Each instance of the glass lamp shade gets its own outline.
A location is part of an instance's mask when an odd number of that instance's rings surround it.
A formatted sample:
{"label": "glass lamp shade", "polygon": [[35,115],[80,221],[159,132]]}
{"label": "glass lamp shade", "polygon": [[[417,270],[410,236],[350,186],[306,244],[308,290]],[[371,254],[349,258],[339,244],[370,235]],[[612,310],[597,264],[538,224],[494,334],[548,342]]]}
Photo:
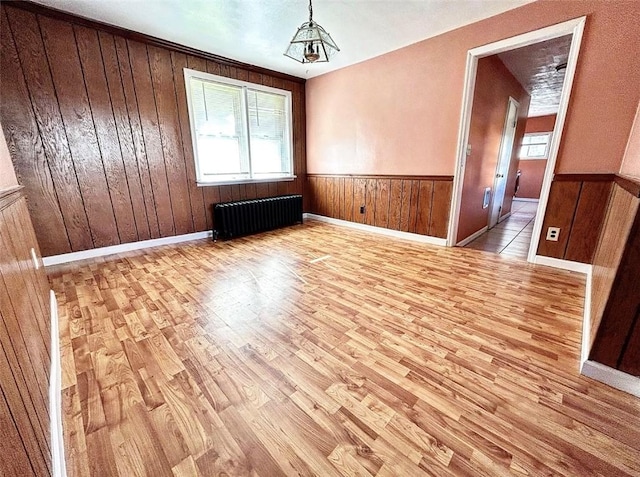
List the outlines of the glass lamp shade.
{"label": "glass lamp shade", "polygon": [[327,62],[339,49],[329,34],[318,24],[312,21],[301,24],[284,54],[289,57],[302,63]]}

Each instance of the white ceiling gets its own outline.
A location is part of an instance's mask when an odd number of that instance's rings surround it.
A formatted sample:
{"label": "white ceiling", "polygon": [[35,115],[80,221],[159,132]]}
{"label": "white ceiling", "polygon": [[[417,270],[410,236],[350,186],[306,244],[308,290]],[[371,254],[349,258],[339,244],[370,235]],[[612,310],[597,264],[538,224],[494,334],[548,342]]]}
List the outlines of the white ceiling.
{"label": "white ceiling", "polygon": [[40,3],[65,11],[167,40],[247,63],[305,78],[309,78],[362,61],[525,4],[533,0],[315,0],[313,4],[314,20],[329,32],[341,50],[329,63],[302,65],[282,55],[296,30],[308,17],[308,2],[304,0],[49,0],[35,0]]}
{"label": "white ceiling", "polygon": [[531,96],[531,100],[529,108],[529,116],[539,116],[557,113],[559,107],[561,94],[566,70],[557,71],[556,66],[567,61],[572,39],[572,35],[565,36],[505,52],[498,55],[505,65]]}

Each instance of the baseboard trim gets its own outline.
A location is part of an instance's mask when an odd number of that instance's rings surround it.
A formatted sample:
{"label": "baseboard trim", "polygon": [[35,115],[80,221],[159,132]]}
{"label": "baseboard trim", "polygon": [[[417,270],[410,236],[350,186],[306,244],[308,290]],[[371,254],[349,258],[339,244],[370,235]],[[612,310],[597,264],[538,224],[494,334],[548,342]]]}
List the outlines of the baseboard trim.
{"label": "baseboard trim", "polygon": [[55,294],[51,289],[50,293],[51,333],[51,362],[50,375],[49,398],[50,425],[52,468],[54,477],[66,477],[66,468],[63,438],[62,415],[62,384],[61,361],[59,334],[58,308]]}
{"label": "baseboard trim", "polygon": [[447,242],[446,239],[406,232],[388,229],[380,227],[357,223],[328,217],[309,213],[305,213],[303,216],[304,219],[309,219],[316,220],[332,224],[351,228],[355,229],[407,240],[434,245],[445,246]]}
{"label": "baseboard trim", "polygon": [[592,265],[579,262],[572,261],[554,258],[540,255],[536,255],[533,263],[540,265],[550,266],[551,267],[586,274],[588,274],[592,267]]}
{"label": "baseboard trim", "polygon": [[463,247],[465,246],[488,231],[488,226],[486,226],[481,229],[464,239],[457,243],[456,246]]}
{"label": "baseboard trim", "polygon": [[44,267],[67,263],[80,260],[99,257],[163,245],[179,243],[194,240],[212,237],[212,231],[199,232],[174,236],[122,244],[83,251],[69,253],[51,256],[43,258]]}
{"label": "baseboard trim", "polygon": [[511,212],[509,212],[503,215],[504,216],[499,217],[498,223],[500,223],[505,220],[511,216]]}
{"label": "baseboard trim", "polygon": [[541,200],[538,198],[515,198],[514,197],[513,202],[538,202]]}
{"label": "baseboard trim", "polygon": [[593,269],[592,265],[587,273],[585,291],[585,295],[583,317],[582,337],[581,344],[580,371],[582,370],[584,363],[587,361],[590,350],[591,314],[592,285],[593,273]]}
{"label": "baseboard trim", "polygon": [[594,361],[587,360],[582,364],[581,374],[608,385],[614,388],[633,395],[640,398],[640,378],[623,372]]}

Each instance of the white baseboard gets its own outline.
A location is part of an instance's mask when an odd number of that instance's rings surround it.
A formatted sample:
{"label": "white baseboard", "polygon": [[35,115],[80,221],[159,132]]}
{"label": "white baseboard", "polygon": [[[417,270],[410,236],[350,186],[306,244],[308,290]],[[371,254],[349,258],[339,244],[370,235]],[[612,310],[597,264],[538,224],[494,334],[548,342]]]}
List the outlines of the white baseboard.
{"label": "white baseboard", "polygon": [[44,267],[91,258],[99,257],[157,246],[177,243],[205,238],[212,238],[212,231],[205,231],[187,234],[128,243],[82,251],[69,253],[47,257],[43,257]]}
{"label": "white baseboard", "polygon": [[586,360],[583,364],[581,370],[581,374],[601,382],[619,390],[626,392],[640,398],[640,378],[623,372],[594,361]]}
{"label": "white baseboard", "polygon": [[593,269],[592,265],[587,273],[585,291],[582,334],[581,346],[580,369],[582,370],[583,365],[587,361],[590,350],[591,341],[590,337],[591,327],[591,308],[592,286]]}
{"label": "white baseboard", "polygon": [[66,466],[63,439],[62,416],[62,392],[61,388],[62,384],[61,362],[57,298],[51,289],[50,294],[51,322],[51,361],[49,395],[50,428],[53,477],[66,477]]}
{"label": "white baseboard", "polygon": [[499,218],[498,223],[500,223],[505,220],[511,216],[511,212],[508,212]]}
{"label": "white baseboard", "polygon": [[520,202],[539,202],[540,199],[538,198],[521,198],[515,197],[513,200],[513,202],[519,201]]}
{"label": "white baseboard", "polygon": [[533,263],[552,267],[565,270],[577,272],[585,274],[589,273],[593,265],[572,261],[554,258],[540,255],[536,255],[534,259]]}
{"label": "white baseboard", "polygon": [[365,231],[402,239],[423,243],[442,246],[446,246],[446,239],[406,232],[388,229],[380,227],[357,223],[328,217],[309,213],[305,213],[303,216],[304,219],[310,219],[347,227],[363,231]]}
{"label": "white baseboard", "polygon": [[488,226],[486,226],[481,229],[464,239],[457,243],[456,246],[462,247],[465,246],[483,234],[488,231]]}

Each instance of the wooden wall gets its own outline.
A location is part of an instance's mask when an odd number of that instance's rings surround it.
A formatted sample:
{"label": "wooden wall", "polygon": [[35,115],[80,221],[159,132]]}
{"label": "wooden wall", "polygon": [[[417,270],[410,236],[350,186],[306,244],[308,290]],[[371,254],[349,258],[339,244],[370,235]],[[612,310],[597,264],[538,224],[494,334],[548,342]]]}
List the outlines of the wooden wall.
{"label": "wooden wall", "polygon": [[591,347],[590,359],[640,377],[640,287],[637,282],[640,274],[640,182],[619,180],[615,185],[594,259],[591,311]]}
{"label": "wooden wall", "polygon": [[[556,175],[552,184],[537,254],[550,257],[591,264],[607,209],[612,186],[615,176],[611,174],[593,174],[589,175],[569,174]],[[561,231],[558,242],[546,241],[546,232],[548,227],[560,227]]]}
{"label": "wooden wall", "polygon": [[43,268],[36,270],[31,258],[31,247],[39,254],[38,247],[21,186],[0,191],[0,458],[0,476],[40,476],[51,475],[51,464],[50,423],[48,391],[51,358],[50,353],[50,325],[49,286]]}
{"label": "wooden wall", "polygon": [[[154,238],[212,229],[211,205],[216,202],[291,193],[302,193],[305,181],[305,89],[304,80],[235,63],[137,34],[48,10],[30,3],[3,2],[1,10],[1,60],[2,104],[0,116],[19,180],[29,198],[29,209],[42,251],[45,256]],[[298,179],[287,182],[197,188],[183,74],[183,67],[289,90],[293,95],[294,171]]]}
{"label": "wooden wall", "polygon": [[[449,176],[424,177],[418,176],[389,176],[311,175],[307,177],[308,210],[313,213],[334,218],[386,228],[442,238],[446,239],[452,192],[453,178]],[[360,213],[360,207],[364,207],[364,213]]]}

